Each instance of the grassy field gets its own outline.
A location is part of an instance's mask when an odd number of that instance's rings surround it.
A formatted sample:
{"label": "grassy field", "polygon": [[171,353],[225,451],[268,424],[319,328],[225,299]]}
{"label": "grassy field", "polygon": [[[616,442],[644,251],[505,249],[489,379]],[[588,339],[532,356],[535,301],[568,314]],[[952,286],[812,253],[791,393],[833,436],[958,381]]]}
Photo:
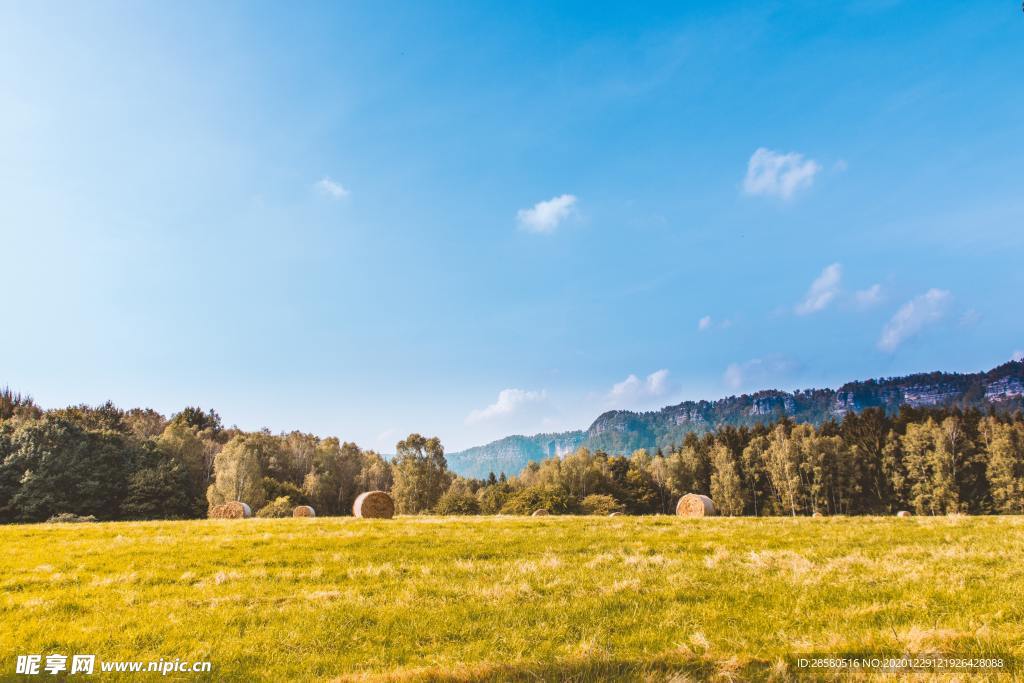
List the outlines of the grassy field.
{"label": "grassy field", "polygon": [[684,519],[668,517],[423,518],[389,520],[306,519],[0,526],[0,648],[4,679],[14,676],[15,654],[92,653],[100,660],[209,659],[213,673],[178,675],[183,680],[485,679],[490,680],[790,678],[799,670],[790,658],[801,654],[938,652],[980,656],[1024,655],[1024,518],[968,518]]}

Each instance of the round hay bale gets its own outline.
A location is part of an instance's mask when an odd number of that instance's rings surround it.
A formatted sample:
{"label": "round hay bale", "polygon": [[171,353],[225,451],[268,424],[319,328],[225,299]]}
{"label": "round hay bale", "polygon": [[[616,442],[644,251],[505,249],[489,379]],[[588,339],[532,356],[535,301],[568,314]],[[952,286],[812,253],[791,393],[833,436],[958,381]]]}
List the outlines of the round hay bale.
{"label": "round hay bale", "polygon": [[914,515],[909,511],[903,510],[896,512],[896,516],[901,518],[906,517],[910,517]]}
{"label": "round hay bale", "polygon": [[616,511],[609,514],[609,517],[622,516],[623,514],[624,513],[620,511]]}
{"label": "round hay bale", "polygon": [[812,517],[824,517],[824,514],[819,511],[816,511],[812,513]]}
{"label": "round hay bale", "polygon": [[294,508],[292,515],[294,517],[301,517],[312,518],[316,516],[315,511],[311,506],[305,505],[301,505]]}
{"label": "round hay bale", "polygon": [[358,518],[374,518],[389,519],[393,517],[395,512],[395,508],[394,503],[390,495],[383,491],[369,491],[361,494],[357,497],[353,505],[353,515]]}
{"label": "round hay bale", "polygon": [[253,516],[252,510],[248,504],[238,501],[231,501],[225,504],[227,518],[235,519],[242,518],[249,518]]}
{"label": "round hay bale", "polygon": [[698,517],[713,516],[718,515],[713,501],[709,497],[699,494],[690,493],[683,496],[678,502],[676,508],[676,515],[688,517]]}
{"label": "round hay bale", "polygon": [[252,511],[248,504],[238,501],[231,501],[226,503],[210,508],[209,515],[210,518],[224,519],[235,519],[248,518],[252,517]]}
{"label": "round hay bale", "polygon": [[533,512],[531,516],[535,517],[542,516],[547,516],[550,514],[548,510],[544,509],[538,509]]}

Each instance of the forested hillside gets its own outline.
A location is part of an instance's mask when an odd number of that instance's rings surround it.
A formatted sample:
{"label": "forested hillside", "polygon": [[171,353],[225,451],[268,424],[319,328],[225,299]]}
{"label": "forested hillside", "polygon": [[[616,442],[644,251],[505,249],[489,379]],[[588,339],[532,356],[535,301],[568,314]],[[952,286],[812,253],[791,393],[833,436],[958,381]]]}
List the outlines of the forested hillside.
{"label": "forested hillside", "polygon": [[122,411],[111,405],[43,411],[27,400],[5,391],[0,396],[0,521],[185,518],[206,516],[208,507],[232,500],[247,502],[260,517],[288,516],[296,505],[313,505],[320,515],[350,515],[352,502],[361,490],[390,490],[400,514],[529,514],[541,508],[555,514],[670,513],[678,497],[691,491],[710,495],[725,515],[886,514],[905,508],[920,514],[975,513],[1024,513],[1024,415],[969,410],[902,406],[894,416],[875,406],[816,426],[785,419],[749,427],[728,425],[699,437],[691,432],[676,446],[652,452],[640,449],[627,456],[580,448],[570,454],[529,463],[518,475],[467,479],[449,471],[440,440],[413,434],[398,443],[392,461],[350,443],[296,432],[277,434],[223,428],[216,413],[189,407],[168,420],[148,409]]}
{"label": "forested hillside", "polygon": [[[724,515],[889,513],[906,508],[921,514],[972,513],[1024,513],[1024,417],[1020,411],[1022,365],[1018,361],[979,376],[933,375],[848,385],[832,396],[830,413],[800,423],[785,413],[823,405],[824,392],[770,393],[698,405],[712,411],[731,405],[757,406],[756,419],[748,411],[739,424],[726,423],[689,430],[674,443],[624,454],[572,444],[580,436],[545,435],[531,443],[546,455],[516,473],[466,478],[452,471],[440,440],[413,434],[398,442],[392,460],[337,438],[301,433],[248,432],[224,426],[216,411],[189,407],[168,418],[150,409],[123,410],[111,404],[43,410],[30,399],[8,390],[0,390],[0,522],[32,522],[54,518],[139,519],[204,517],[211,506],[235,500],[247,503],[260,516],[287,516],[296,505],[312,505],[319,515],[350,515],[353,500],[362,490],[390,490],[400,514],[527,514],[542,508],[552,513],[668,513],[681,495],[692,491],[710,495]],[[637,417],[657,426],[652,417],[680,410],[679,406]],[[624,433],[611,427],[597,435]],[[758,406],[783,406],[781,413]],[[607,422],[616,425],[620,412]]]}
{"label": "forested hillside", "polygon": [[599,416],[585,432],[577,431],[528,437],[510,437],[448,456],[451,469],[466,476],[484,476],[490,471],[512,473],[520,471],[528,462],[555,454],[536,446],[567,440],[592,450],[626,455],[638,449],[668,449],[679,443],[690,433],[703,434],[727,426],[751,426],[785,417],[817,426],[828,420],[839,420],[846,414],[876,407],[892,416],[901,406],[993,409],[1008,413],[1024,407],[1024,362],[1012,361],[987,372],[966,374],[936,372],[847,383],[838,389],[814,389],[792,392],[769,390],[711,401],[688,401],[652,412],[610,411]]}

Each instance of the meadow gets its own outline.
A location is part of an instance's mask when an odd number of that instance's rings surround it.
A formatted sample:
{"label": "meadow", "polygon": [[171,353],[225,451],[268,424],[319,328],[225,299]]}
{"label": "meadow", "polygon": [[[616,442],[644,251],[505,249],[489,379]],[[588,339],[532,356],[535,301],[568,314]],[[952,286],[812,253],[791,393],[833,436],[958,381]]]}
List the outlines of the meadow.
{"label": "meadow", "polygon": [[799,669],[795,659],[801,655],[937,653],[1005,657],[1009,668],[1024,649],[1024,517],[855,518],[793,518],[555,517],[403,517],[388,521],[339,518],[14,525],[0,527],[0,648],[4,679],[13,678],[16,654],[95,653],[98,660],[187,660],[212,662],[212,673],[168,675],[167,680],[660,680],[828,678]]}

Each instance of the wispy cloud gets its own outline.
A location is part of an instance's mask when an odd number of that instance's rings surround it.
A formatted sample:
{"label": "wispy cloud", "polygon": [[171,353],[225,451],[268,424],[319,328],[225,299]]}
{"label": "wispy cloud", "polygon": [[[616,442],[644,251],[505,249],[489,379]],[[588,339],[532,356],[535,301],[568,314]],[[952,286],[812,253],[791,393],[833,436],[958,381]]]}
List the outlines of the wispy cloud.
{"label": "wispy cloud", "polygon": [[508,388],[499,392],[496,402],[480,409],[473,409],[465,419],[466,424],[471,424],[511,415],[516,413],[526,405],[540,403],[547,399],[546,391],[530,391],[513,388]]}
{"label": "wispy cloud", "polygon": [[642,380],[635,374],[630,374],[626,379],[613,385],[607,396],[608,400],[621,404],[652,399],[665,395],[670,390],[669,379],[669,371],[665,369],[659,369]]}
{"label": "wispy cloud", "polygon": [[548,200],[536,203],[532,208],[520,209],[517,213],[517,219],[521,228],[530,232],[539,233],[549,233],[556,229],[561,222],[571,214],[578,198],[570,194],[564,194]]}
{"label": "wispy cloud", "polygon": [[325,177],[315,183],[314,187],[321,193],[333,199],[338,200],[347,198],[350,194],[349,190],[339,183],[328,177]]}
{"label": "wispy cloud", "polygon": [[715,319],[710,315],[706,315],[698,320],[697,329],[701,333],[710,331],[714,329],[727,329],[733,325],[733,321],[730,319]]}
{"label": "wispy cloud", "polygon": [[925,327],[942,319],[945,314],[950,298],[950,291],[933,288],[903,305],[892,317],[883,329],[878,344],[878,348],[887,352],[891,352],[897,349],[903,342],[919,333]]}
{"label": "wispy cloud", "polygon": [[821,164],[811,159],[805,159],[803,155],[797,152],[781,153],[765,148],[758,148],[749,159],[747,172],[744,182],[744,190],[748,195],[777,197],[786,200],[790,199],[797,191],[812,186],[815,177],[821,170]]}
{"label": "wispy cloud", "polygon": [[769,383],[777,382],[793,371],[798,366],[793,360],[783,356],[768,356],[760,358],[756,358],[740,363],[733,363],[728,365],[723,375],[723,381],[728,388],[735,391],[744,388],[753,388],[756,384],[758,389]]}
{"label": "wispy cloud", "polygon": [[1024,350],[1016,350],[1012,355],[1011,360],[1018,362],[1024,361]]}
{"label": "wispy cloud", "polygon": [[865,289],[854,292],[854,301],[859,308],[869,308],[876,305],[882,301],[883,297],[883,292],[880,284],[875,284]]}
{"label": "wispy cloud", "polygon": [[821,273],[812,283],[810,288],[804,298],[795,308],[795,312],[799,315],[807,315],[818,312],[824,309],[831,303],[838,293],[842,275],[842,267],[838,262],[825,267]]}

